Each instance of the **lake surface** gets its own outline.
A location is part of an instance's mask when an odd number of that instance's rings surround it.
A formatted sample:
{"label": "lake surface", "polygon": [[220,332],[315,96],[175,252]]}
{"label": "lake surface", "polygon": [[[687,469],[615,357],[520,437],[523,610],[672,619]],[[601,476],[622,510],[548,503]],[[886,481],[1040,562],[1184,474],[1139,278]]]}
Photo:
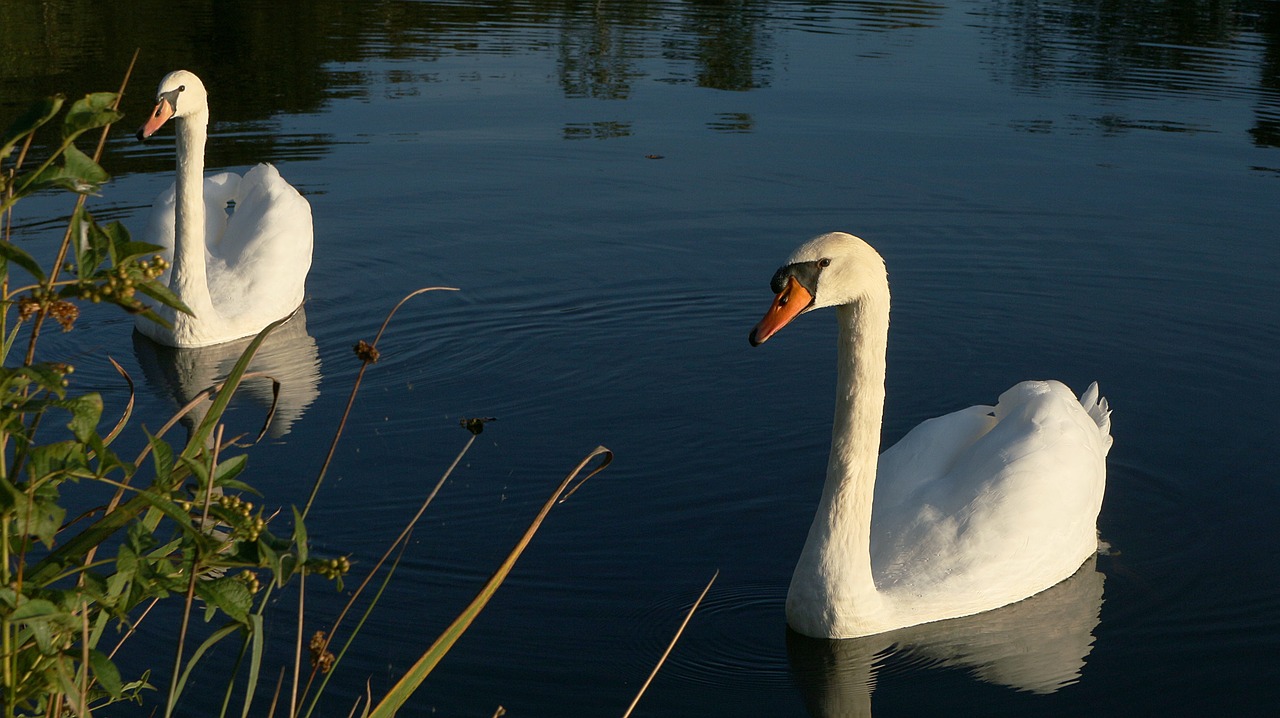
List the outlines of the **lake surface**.
{"label": "lake surface", "polygon": [[[617,460],[553,513],[489,609],[418,692],[405,715],[621,715],[712,572],[721,574],[639,708],[638,715],[1271,715],[1280,700],[1280,533],[1274,529],[1280,401],[1280,4],[1269,2],[900,1],[556,2],[140,3],[128,12],[67,0],[0,7],[0,113],[10,118],[36,96],[115,89],[136,46],[142,53],[104,164],[116,177],[90,209],[140,230],[152,199],[172,181],[172,130],[143,146],[130,140],[163,73],[183,67],[202,75],[211,95],[210,171],[270,160],[312,203],[317,238],[305,317],[272,359],[294,378],[272,436],[249,451],[252,479],[273,506],[304,503],[359,367],[350,347],[372,337],[390,306],[421,285],[460,288],[411,299],[387,331],[308,526],[320,549],[350,554],[357,578],[371,566],[466,441],[460,418],[495,417],[429,509],[385,598],[331,684],[325,715],[343,715],[367,684],[385,691],[473,595],[566,472],[597,443],[613,449]],[[884,440],[891,443],[922,419],[994,398],[1022,378],[1058,378],[1079,391],[1096,379],[1115,410],[1107,492],[1098,528],[1110,549],[1053,592],[991,614],[877,638],[831,643],[788,638],[782,601],[824,478],[833,402],[835,325],[829,313],[807,317],[760,349],[745,337],[770,303],[770,276],[799,241],[834,228],[861,234],[885,255],[894,296]],[[77,381],[119,406],[128,392],[100,355],[115,356],[139,382],[139,418],[154,428],[181,393],[217,374],[216,355],[184,368],[131,335],[130,319],[97,309],[43,348],[75,356]],[[51,252],[68,200],[26,202],[15,234],[32,252]],[[290,596],[281,602],[264,676],[291,659]],[[343,596],[310,582],[308,631],[327,627]],[[246,399],[229,416],[234,430],[256,431],[263,411]],[[158,623],[132,647],[141,666],[168,636]],[[184,715],[216,715],[216,707],[189,700]]]}

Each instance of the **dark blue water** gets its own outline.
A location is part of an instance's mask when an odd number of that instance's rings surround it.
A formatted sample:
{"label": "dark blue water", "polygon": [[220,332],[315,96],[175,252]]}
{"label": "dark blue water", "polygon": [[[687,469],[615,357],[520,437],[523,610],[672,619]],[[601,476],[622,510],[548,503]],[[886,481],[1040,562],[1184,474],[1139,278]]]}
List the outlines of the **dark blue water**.
{"label": "dark blue water", "polygon": [[[202,74],[211,94],[210,170],[269,160],[312,201],[317,236],[304,333],[279,348],[279,363],[294,370],[293,416],[249,454],[253,479],[277,506],[304,502],[359,366],[351,351],[404,293],[429,284],[461,288],[411,299],[387,332],[309,524],[323,550],[350,552],[357,577],[371,566],[466,440],[460,417],[496,416],[429,510],[387,594],[332,684],[325,714],[343,714],[366,686],[385,691],[472,596],[565,473],[597,443],[616,451],[616,462],[555,511],[489,609],[418,693],[406,714],[620,715],[713,571],[721,575],[638,710],[642,715],[864,715],[1041,715],[1269,714],[1280,701],[1280,543],[1271,518],[1280,490],[1272,455],[1280,422],[1280,291],[1280,8],[1273,2],[762,2],[316,4],[303,12],[238,4],[231,13],[197,3],[130,22],[69,1],[32,16],[6,6],[6,41],[35,51],[0,74],[6,116],[38,93],[113,88],[135,45],[143,50],[126,106],[135,125],[161,75],[180,66]],[[834,379],[834,322],[819,313],[755,350],[745,336],[769,303],[768,278],[797,242],[833,228],[863,235],[886,257],[894,299],[884,439],[892,442],[922,419],[993,398],[1022,378],[1058,378],[1079,390],[1096,379],[1114,408],[1107,495],[1098,527],[1111,549],[1052,594],[980,618],[838,645],[787,639],[781,605],[825,472]],[[94,311],[78,331],[44,345],[80,355],[76,378],[121,404],[127,391],[95,354],[111,353],[141,382],[141,417],[162,416],[194,378],[133,344],[128,319]],[[105,163],[117,176],[91,208],[139,229],[152,198],[172,180],[171,140],[136,146],[122,126]],[[15,218],[19,239],[38,252],[66,204],[48,201]],[[327,627],[342,597],[309,583],[310,630]],[[290,658],[290,596],[272,633],[269,675]],[[239,431],[257,430],[262,411],[246,400],[230,416]],[[157,623],[134,648],[143,662],[169,632]]]}

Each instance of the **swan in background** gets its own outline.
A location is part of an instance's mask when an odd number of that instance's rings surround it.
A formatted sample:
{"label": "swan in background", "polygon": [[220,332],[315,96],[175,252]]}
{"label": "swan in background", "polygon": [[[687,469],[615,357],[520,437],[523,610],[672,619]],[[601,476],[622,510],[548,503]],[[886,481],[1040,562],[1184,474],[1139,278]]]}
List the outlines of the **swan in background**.
{"label": "swan in background", "polygon": [[979,613],[1025,599],[1069,578],[1098,548],[1096,524],[1105,488],[1105,458],[1111,445],[1109,411],[1095,384],[1079,399],[1057,381],[1027,381],[1003,392],[995,406],[974,406],[922,423],[878,457],[884,400],[890,298],[884,260],[868,243],[850,234],[830,232],[801,245],[773,278],[774,303],[750,334],[751,343],[758,346],[801,313],[834,305],[839,326],[838,380],[832,446],[821,500],[790,584],[786,604],[787,621],[797,632],[813,637],[850,638]]}
{"label": "swan in background", "polygon": [[300,306],[312,256],[313,234],[310,204],[268,164],[259,164],[243,176],[226,172],[203,179],[204,156],[209,115],[206,90],[198,76],[180,69],[165,76],[158,87],[156,108],[138,132],[140,141],[149,137],[171,118],[175,119],[177,168],[175,184],[155,201],[144,240],[165,247],[172,266],[161,279],[193,312],[194,317],[160,304],[154,311],[171,324],[171,329],[140,315],[134,323],[139,332],[162,344],[178,347],[200,347],[250,336]]}
{"label": "swan in background", "polygon": [[[263,342],[247,368],[248,372],[262,372],[270,377],[245,379],[232,406],[244,395],[265,409],[273,402],[272,378],[280,384],[275,410],[267,429],[267,436],[276,439],[284,436],[318,396],[321,376],[317,343],[307,330],[305,313],[301,308],[296,315],[273,331]],[[207,347],[175,348],[159,344],[138,333],[133,333],[134,353],[149,386],[158,395],[172,399],[178,409],[183,407],[199,393],[225,378],[253,338],[248,338]],[[189,436],[208,411],[213,398],[206,398],[181,420]],[[258,427],[247,425],[238,431],[254,433]]]}

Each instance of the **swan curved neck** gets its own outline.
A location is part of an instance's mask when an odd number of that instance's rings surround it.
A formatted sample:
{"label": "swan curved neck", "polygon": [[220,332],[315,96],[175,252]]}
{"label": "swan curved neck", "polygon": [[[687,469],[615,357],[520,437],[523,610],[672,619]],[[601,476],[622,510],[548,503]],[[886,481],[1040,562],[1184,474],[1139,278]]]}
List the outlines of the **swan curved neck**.
{"label": "swan curved neck", "polygon": [[208,291],[205,257],[205,209],[203,193],[204,158],[208,119],[207,111],[176,119],[176,145],[177,167],[175,193],[175,210],[176,218],[174,256],[170,286],[192,310],[197,317],[210,317],[213,311]]}
{"label": "swan curved neck", "polygon": [[887,608],[883,597],[877,592],[871,565],[871,518],[885,394],[886,358],[889,312],[888,282],[856,303],[838,307],[839,339],[837,392],[831,451],[822,497],[793,578],[788,597],[788,616],[794,628],[810,635],[855,635],[871,631],[848,622],[878,622]]}

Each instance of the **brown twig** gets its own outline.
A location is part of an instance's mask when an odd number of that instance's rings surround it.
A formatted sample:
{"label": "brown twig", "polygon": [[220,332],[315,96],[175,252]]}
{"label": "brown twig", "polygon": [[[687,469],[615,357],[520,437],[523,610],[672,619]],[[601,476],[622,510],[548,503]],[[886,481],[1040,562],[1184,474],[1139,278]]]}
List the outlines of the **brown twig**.
{"label": "brown twig", "polygon": [[720,570],[717,570],[690,609],[656,665],[621,718],[628,718],[659,671],[676,644],[693,615],[700,605],[718,576]]}
{"label": "brown twig", "polygon": [[303,519],[307,516],[334,456],[361,384],[364,373],[369,365],[377,360],[377,345],[393,316],[409,299],[429,291],[459,291],[454,287],[437,286],[421,288],[410,293],[404,297],[390,310],[371,344],[363,343],[368,350],[361,354],[362,363],[355,380],[345,408],[334,436],[307,501],[301,513]]}
{"label": "brown twig", "polygon": [[[402,531],[379,559],[344,606],[328,632],[321,652],[327,651],[344,619],[372,580],[378,573],[397,547],[406,544],[413,529],[439,491],[474,443],[477,434],[473,433],[450,465],[443,474],[425,499],[416,513],[406,524]],[[303,693],[304,699],[308,695],[318,669],[314,665]]]}

